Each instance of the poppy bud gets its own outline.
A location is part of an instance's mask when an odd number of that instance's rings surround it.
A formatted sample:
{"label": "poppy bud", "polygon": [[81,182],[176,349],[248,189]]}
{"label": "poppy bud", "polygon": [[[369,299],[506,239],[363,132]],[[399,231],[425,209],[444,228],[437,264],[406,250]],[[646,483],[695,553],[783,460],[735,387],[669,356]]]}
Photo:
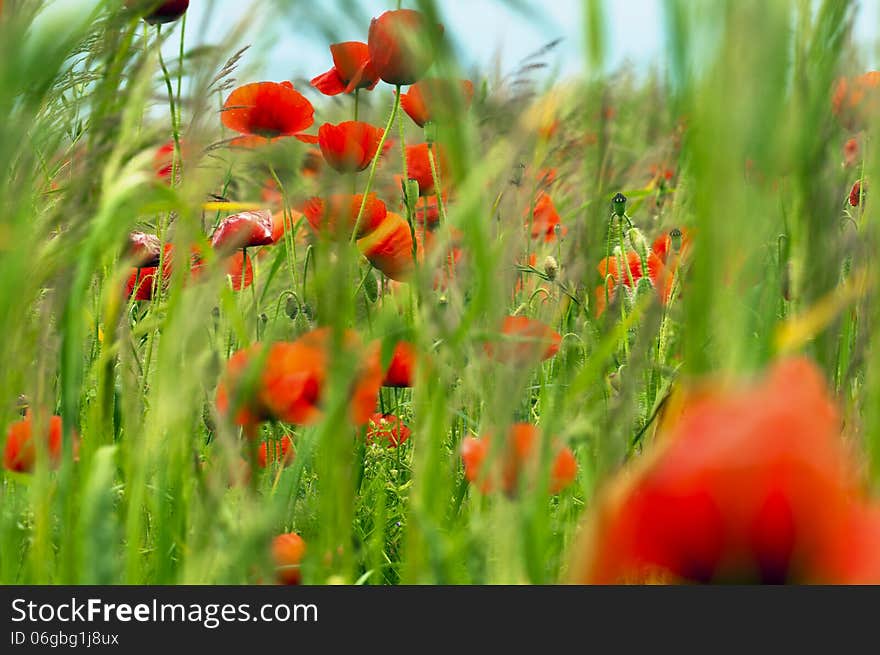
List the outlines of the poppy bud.
{"label": "poppy bud", "polygon": [[155,0],[126,0],[126,7],[143,11],[150,11],[144,16],[144,20],[151,25],[163,24],[173,22],[179,19],[187,10],[189,6],[189,0],[171,0],[164,2],[158,2]]}
{"label": "poppy bud", "polygon": [[414,179],[408,179],[404,184],[404,201],[409,215],[414,215],[416,211],[416,205],[417,205],[420,193],[420,189],[418,181]]}
{"label": "poppy bud", "polygon": [[623,194],[618,192],[612,199],[612,209],[615,215],[620,217],[624,216],[626,211],[627,199]]}
{"label": "poppy bud", "polygon": [[866,194],[866,189],[867,185],[863,185],[861,180],[857,180],[852,187],[849,197],[849,202],[851,206],[855,207],[859,206],[861,200]]}
{"label": "poppy bud", "polygon": [[288,296],[285,305],[285,313],[290,319],[294,319],[298,316],[299,312],[299,304],[297,300],[294,296]]}
{"label": "poppy bud", "polygon": [[681,251],[683,237],[682,232],[678,227],[672,229],[669,233],[670,243],[672,250],[677,253]]}

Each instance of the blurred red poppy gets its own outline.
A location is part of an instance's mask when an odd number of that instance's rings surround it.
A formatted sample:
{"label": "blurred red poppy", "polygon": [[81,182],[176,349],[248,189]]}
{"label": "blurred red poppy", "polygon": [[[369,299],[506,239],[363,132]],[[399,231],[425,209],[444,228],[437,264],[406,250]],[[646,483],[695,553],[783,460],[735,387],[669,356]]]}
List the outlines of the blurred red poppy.
{"label": "blurred red poppy", "polygon": [[295,453],[292,440],[288,435],[284,435],[281,440],[264,441],[260,444],[257,457],[259,466],[265,469],[269,460],[275,463],[282,463],[284,467],[290,465],[295,459]]}
{"label": "blurred red poppy", "polygon": [[174,161],[175,142],[172,140],[158,148],[154,156],[154,168],[158,177],[166,181],[170,181],[174,166]]}
{"label": "blurred red poppy", "polygon": [[[332,235],[348,239],[355,224],[363,199],[363,195],[333,194],[327,200],[317,197],[309,199],[302,207],[303,212],[315,232]],[[374,231],[386,219],[387,211],[386,205],[371,192],[367,197],[367,201],[359,223],[356,237],[360,238]]]}
{"label": "blurred red poppy", "polygon": [[189,6],[189,0],[168,0],[164,2],[160,2],[156,0],[126,0],[126,7],[133,9],[137,9],[148,12],[142,17],[146,22],[153,25],[169,23],[178,20],[187,10]]}
{"label": "blurred red poppy", "polygon": [[806,358],[777,362],[763,379],[739,388],[721,385],[705,386],[685,402],[679,417],[664,425],[651,454],[646,454],[611,486],[597,505],[583,543],[576,551],[573,581],[591,583],[656,582],[880,583],[880,511],[868,502],[840,433],[841,419],[818,369]]}
{"label": "blurred red poppy", "polygon": [[301,172],[304,177],[313,178],[320,174],[323,168],[324,160],[321,150],[318,148],[310,148],[305,152],[301,165]]}
{"label": "blurred red poppy", "polygon": [[[419,187],[419,196],[429,195],[435,192],[433,175],[428,154],[429,148],[427,143],[407,146],[406,153],[407,175],[409,179],[418,181]],[[448,184],[448,167],[444,149],[438,144],[434,144],[432,151],[437,174],[445,188]]]}
{"label": "blurred red poppy", "polygon": [[[412,84],[422,77],[432,63],[434,58],[431,27],[423,14],[414,10],[400,9],[386,12],[371,21],[368,36],[368,46],[370,62],[373,68],[381,79],[390,84],[397,85],[407,85]],[[437,24],[436,30],[442,34],[443,27]]]}
{"label": "blurred red poppy", "polygon": [[334,65],[329,71],[312,79],[310,84],[323,94],[330,96],[346,93],[351,93],[358,89],[364,89],[373,90],[380,78],[370,63],[369,48],[366,43],[352,41],[332,44],[330,49]]}
{"label": "blurred red poppy", "polygon": [[534,207],[530,223],[531,227],[531,237],[534,239],[542,239],[548,243],[555,241],[558,236],[564,236],[568,231],[567,227],[561,225],[561,219],[552,200],[548,194],[541,192],[538,196]]}
{"label": "blurred red poppy", "polygon": [[273,540],[271,549],[277,580],[282,585],[299,585],[302,578],[300,568],[306,549],[306,543],[297,533],[289,533],[276,536]]}
{"label": "blurred red poppy", "polygon": [[326,123],[320,127],[318,134],[320,148],[324,158],[329,165],[339,172],[348,173],[361,171],[368,167],[377,153],[384,131],[367,123],[358,121],[348,121],[335,125]]}
{"label": "blurred red poppy", "polygon": [[562,337],[553,329],[540,321],[523,316],[508,316],[504,319],[500,332],[499,338],[495,343],[487,342],[484,347],[488,356],[498,361],[521,364],[537,360],[545,360],[551,358],[558,352]]}
{"label": "blurred red poppy", "polygon": [[382,386],[403,388],[412,387],[415,379],[415,370],[417,359],[416,351],[414,346],[408,342],[400,341],[395,346],[392,357],[386,370],[382,382]]}
{"label": "blurred red poppy", "polygon": [[[224,269],[233,290],[240,291],[250,286],[253,282],[253,266],[251,257],[241,250],[237,250],[228,255],[221,255],[219,263]],[[190,274],[193,279],[198,279],[203,273],[205,265],[198,247],[194,247],[191,262]]]}
{"label": "blurred red poppy", "polygon": [[[227,416],[232,408],[232,397],[239,395],[241,401],[232,420],[254,434],[253,427],[260,422],[273,418],[284,422],[304,425],[316,422],[322,416],[320,407],[327,378],[331,352],[335,345],[331,328],[320,328],[307,333],[295,341],[271,344],[263,353],[264,345],[258,344],[238,352],[229,360],[226,371],[217,389],[216,401],[219,412]],[[342,352],[358,360],[357,368],[351,388],[350,418],[357,425],[365,423],[374,411],[382,376],[377,349],[363,347],[355,332],[347,331],[342,336]],[[258,367],[251,389],[245,388],[252,364]]]}
{"label": "blurred red poppy", "polygon": [[292,83],[286,81],[281,83],[269,82],[252,83],[239,87],[232,92],[226,101],[221,116],[222,123],[229,129],[242,134],[247,138],[232,140],[234,145],[250,146],[280,138],[293,136],[304,142],[314,142],[316,137],[300,134],[314,123],[314,108],[308,100],[294,89]]}
{"label": "blurred red poppy", "polygon": [[370,417],[366,435],[367,443],[372,443],[387,444],[388,448],[396,448],[408,440],[411,436],[411,432],[410,428],[406,426],[400,418],[391,414],[385,414],[375,413]]}
{"label": "blurred red poppy", "polygon": [[414,259],[412,233],[409,225],[403,217],[395,213],[388,212],[385,218],[377,228],[357,241],[359,249],[375,268],[379,270],[392,280],[401,281],[407,281],[414,269]]}
{"label": "blurred red poppy", "polygon": [[871,71],[852,78],[840,78],[835,85],[832,98],[832,110],[844,126],[853,129],[867,126],[880,108],[880,71]]}
{"label": "blurred red poppy", "polygon": [[[34,442],[32,434],[33,418],[29,411],[25,418],[11,424],[8,429],[4,452],[4,467],[8,470],[21,473],[27,473],[32,472],[35,466],[37,457],[37,446]],[[63,438],[62,419],[58,416],[51,416],[49,420],[47,430],[42,439],[47,453],[50,466],[55,469],[59,466],[62,453]],[[78,443],[74,437],[73,451],[75,460],[77,456]]]}
{"label": "blurred red poppy", "polygon": [[455,109],[459,107],[463,110],[467,109],[472,102],[474,91],[473,84],[468,80],[451,80],[439,78],[427,78],[412,85],[406,93],[401,95],[401,107],[419,127],[423,127],[427,123],[432,121],[443,122],[455,117]]}
{"label": "blurred red poppy", "polygon": [[129,248],[128,255],[135,267],[154,267],[158,266],[160,260],[161,244],[157,236],[139,232],[132,232],[129,236]]}
{"label": "blurred red poppy", "polygon": [[[423,201],[421,201],[417,204],[415,214],[415,223],[421,227],[425,227],[427,231],[433,231],[439,223],[440,219],[439,207],[436,196],[429,198],[425,196]],[[448,203],[447,193],[443,193],[443,199],[444,205]]]}
{"label": "blurred red poppy", "polygon": [[[462,441],[461,451],[465,477],[470,483],[477,483],[481,493],[489,493],[500,487],[506,493],[513,496],[524,478],[529,486],[535,485],[541,455],[540,450],[541,433],[534,425],[519,423],[511,426],[506,441],[498,455],[493,457],[491,433],[478,438],[468,437]],[[555,443],[552,448],[553,458],[549,475],[549,493],[557,493],[573,482],[577,474],[577,462],[570,448]]]}
{"label": "blurred red poppy", "polygon": [[239,249],[272,244],[273,225],[271,212],[267,209],[257,211],[248,211],[226,217],[219,224],[213,233],[211,239],[211,244],[216,250],[226,253]]}
{"label": "blurred red poppy", "polygon": [[854,136],[846,141],[843,148],[844,162],[844,167],[852,167],[858,162],[859,156],[859,146],[858,141]]}

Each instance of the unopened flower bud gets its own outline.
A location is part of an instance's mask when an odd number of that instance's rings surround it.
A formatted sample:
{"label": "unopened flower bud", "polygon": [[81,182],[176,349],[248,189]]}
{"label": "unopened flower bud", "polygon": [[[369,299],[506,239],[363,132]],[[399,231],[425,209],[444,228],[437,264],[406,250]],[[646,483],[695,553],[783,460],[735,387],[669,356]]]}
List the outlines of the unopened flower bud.
{"label": "unopened flower bud", "polygon": [[377,280],[371,269],[365,275],[363,288],[365,297],[372,303],[377,302],[379,289]]}
{"label": "unopened flower bud", "polygon": [[548,255],[545,259],[543,263],[543,267],[545,275],[551,280],[555,279],[558,273],[559,266],[557,260],[553,257]]}
{"label": "unopened flower bud", "polygon": [[404,201],[407,208],[408,215],[414,216],[419,197],[420,190],[418,181],[411,179],[407,179],[404,185]]}
{"label": "unopened flower bud", "polygon": [[627,199],[622,193],[618,192],[612,199],[612,209],[615,215],[622,217],[626,213]]}
{"label": "unopened flower bud", "polygon": [[680,229],[676,227],[672,229],[669,233],[670,240],[670,244],[673,251],[677,253],[680,252],[682,245],[682,239],[683,235]]}

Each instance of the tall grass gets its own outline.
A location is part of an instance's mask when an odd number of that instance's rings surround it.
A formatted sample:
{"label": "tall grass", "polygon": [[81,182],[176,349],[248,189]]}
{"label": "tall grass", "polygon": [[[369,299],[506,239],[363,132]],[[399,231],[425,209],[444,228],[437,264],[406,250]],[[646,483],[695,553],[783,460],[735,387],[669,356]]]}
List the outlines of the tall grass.
{"label": "tall grass", "polygon": [[[875,298],[877,219],[873,198],[855,208],[844,203],[856,178],[880,179],[876,120],[866,126],[857,168],[842,168],[842,145],[849,135],[832,114],[831,95],[835,78],[864,71],[849,39],[856,7],[846,1],[666,0],[663,64],[648,73],[605,72],[607,12],[600,0],[584,2],[585,76],[547,85],[535,71],[541,54],[508,78],[461,71],[449,39],[439,44],[438,75],[473,78],[477,91],[473,105],[437,136],[447,147],[455,192],[445,208],[467,256],[451,287],[435,290],[431,266],[422,266],[413,282],[374,301],[357,282],[387,286],[347,243],[280,243],[256,258],[254,287],[236,293],[215,261],[199,285],[186,279],[188,255],[225,213],[203,209],[212,197],[259,203],[263,181],[276,174],[288,207],[311,195],[346,190],[350,179],[300,174],[305,146],[291,139],[251,153],[227,148],[218,112],[250,55],[217,47],[189,49],[184,21],[158,31],[119,11],[122,2],[70,3],[5,0],[0,15],[0,234],[0,426],[12,424],[27,403],[39,431],[52,413],[63,416],[66,454],[55,472],[42,451],[34,474],[0,473],[0,583],[248,583],[273,579],[269,540],[294,529],[309,543],[303,578],[308,583],[550,583],[563,580],[579,521],[604,480],[652,439],[654,419],[675,383],[701,373],[750,373],[785,351],[805,351],[822,366],[845,408],[847,433],[866,454],[873,482],[880,480],[880,316]],[[382,404],[407,420],[414,437],[398,450],[366,446],[346,420],[347,381],[357,362],[334,356],[323,421],[308,428],[269,423],[262,438],[294,434],[297,457],[292,467],[255,469],[248,483],[233,484],[244,442],[213,406],[216,384],[230,354],[255,342],[292,338],[319,324],[382,340],[385,357],[399,338],[411,340],[430,361],[411,390],[383,389]],[[482,494],[464,480],[459,449],[464,436],[504,431],[512,422],[529,422],[573,448],[580,466],[576,484],[557,495],[526,489],[515,495]],[[649,238],[678,227],[692,235],[694,246],[669,305],[644,291],[596,316],[597,263],[606,256],[612,195],[628,196],[627,216]],[[535,368],[503,366],[484,357],[483,343],[504,316],[515,313],[540,318],[564,336],[558,356]],[[171,284],[151,302],[130,302],[124,295],[126,235],[138,228],[175,244]],[[556,244],[532,242],[524,231],[547,167],[557,171],[549,191],[569,232]],[[400,144],[425,139],[405,116],[374,186],[391,207],[402,195],[392,176],[403,168]],[[360,95],[360,119],[383,125],[395,100],[388,86]],[[350,119],[352,99],[313,97],[319,122]],[[174,184],[155,181],[154,150],[171,139],[175,143]],[[444,2],[404,2],[442,23]],[[650,166],[675,171],[669,182],[659,183]],[[292,14],[314,4],[289,2],[277,7]],[[560,266],[551,280],[542,267],[548,255]],[[539,3],[516,2],[521,11],[541,13]],[[540,452],[545,464],[552,454],[548,437]],[[82,445],[74,462],[73,433]]]}

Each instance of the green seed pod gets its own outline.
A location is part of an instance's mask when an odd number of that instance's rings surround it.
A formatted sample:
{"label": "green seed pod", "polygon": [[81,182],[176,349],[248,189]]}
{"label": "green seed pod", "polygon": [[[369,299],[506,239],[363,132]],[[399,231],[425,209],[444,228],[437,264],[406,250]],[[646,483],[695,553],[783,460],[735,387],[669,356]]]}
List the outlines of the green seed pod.
{"label": "green seed pod", "polygon": [[437,132],[436,124],[432,121],[428,121],[424,126],[424,134],[426,143],[430,146],[436,142]]}
{"label": "green seed pod", "polygon": [[623,194],[618,192],[612,199],[611,203],[614,214],[620,217],[624,216],[626,212],[627,198]]}
{"label": "green seed pod", "polygon": [[377,301],[379,291],[378,282],[372,270],[366,272],[363,286],[364,294],[369,302],[374,303]]}

